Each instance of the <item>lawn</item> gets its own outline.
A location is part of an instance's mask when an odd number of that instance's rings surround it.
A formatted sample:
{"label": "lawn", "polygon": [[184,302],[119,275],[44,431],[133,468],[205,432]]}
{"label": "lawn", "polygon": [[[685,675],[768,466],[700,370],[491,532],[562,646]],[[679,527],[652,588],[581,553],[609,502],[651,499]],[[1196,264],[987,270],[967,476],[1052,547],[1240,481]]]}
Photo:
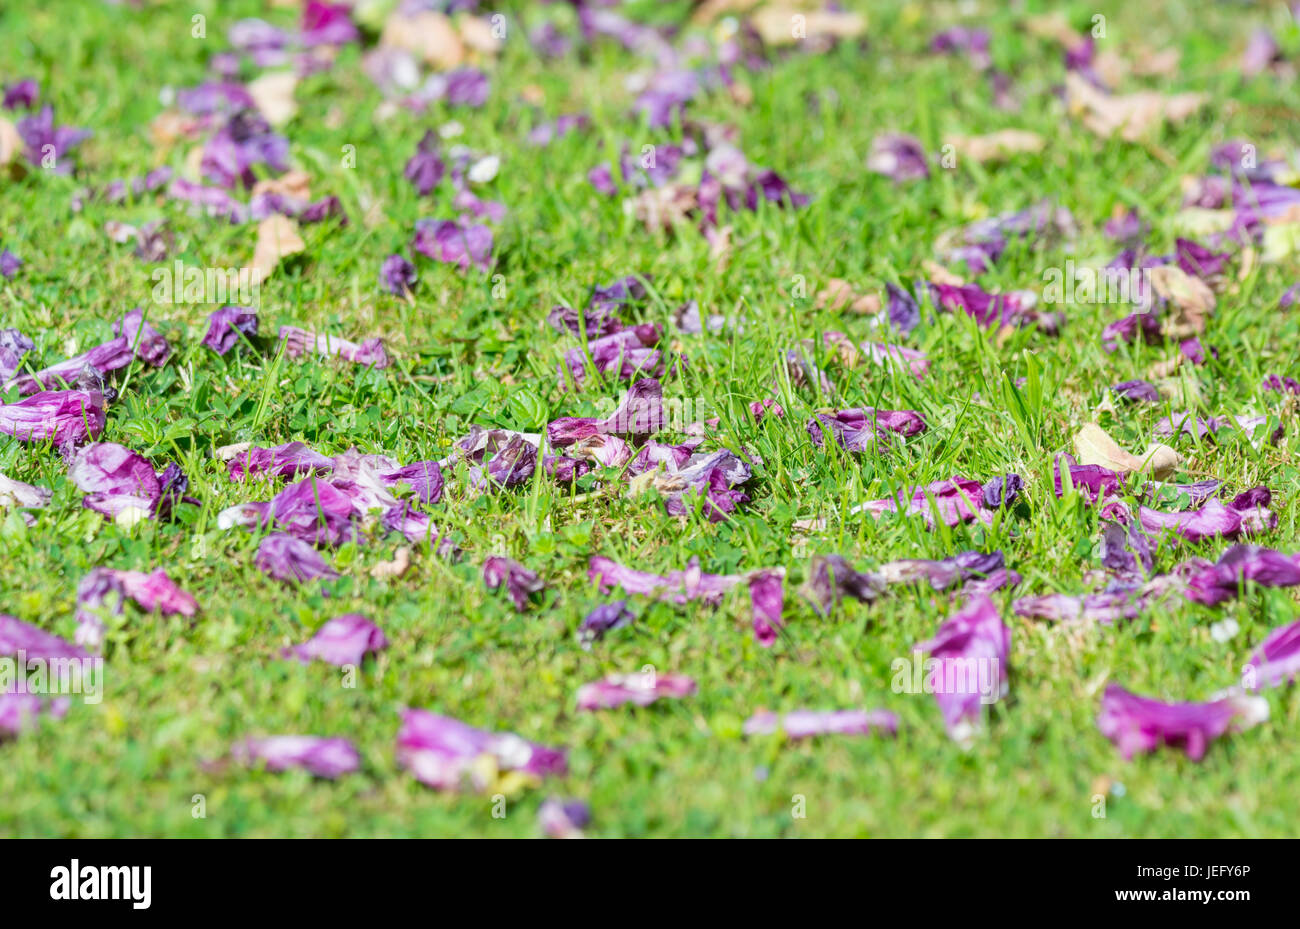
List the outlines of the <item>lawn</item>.
{"label": "lawn", "polygon": [[[1141,453],[1161,418],[1190,407],[1202,414],[1268,416],[1280,439],[1224,429],[1214,436],[1165,438],[1181,458],[1168,480],[1225,482],[1224,498],[1263,484],[1277,526],[1251,540],[1286,554],[1300,552],[1296,397],[1264,389],[1266,375],[1300,376],[1300,307],[1278,305],[1300,276],[1300,250],[1234,245],[1200,335],[1205,364],[1181,364],[1156,403],[1108,402],[1110,386],[1151,372],[1178,353],[1177,342],[1102,344],[1101,329],[1136,310],[1108,302],[1043,304],[1044,270],[1112,259],[1121,248],[1102,230],[1118,208],[1136,208],[1152,255],[1189,233],[1184,181],[1208,174],[1211,150],[1231,138],[1255,143],[1261,159],[1300,151],[1300,27],[1282,4],[1066,4],[1062,15],[1085,35],[1100,6],[1106,34],[1095,42],[1125,63],[1149,62],[1162,49],[1182,57],[1160,74],[1124,76],[1123,91],[1203,92],[1207,103],[1138,139],[1102,138],[1068,110],[1057,90],[1067,79],[1061,44],[1024,26],[1043,5],[1002,3],[852,3],[866,27],[834,44],[803,39],[769,51],[764,66],[733,68],[733,86],[703,87],[668,127],[632,110],[655,59],[606,37],[584,42],[570,5],[503,3],[499,52],[470,60],[490,75],[483,105],[394,106],[362,68],[391,4],[357,3],[363,38],[297,82],[295,114],[275,130],[289,140],[288,161],[310,177],[312,199],[335,195],[349,220],[300,223],[301,253],[283,258],[256,294],[261,334],[220,356],[201,343],[214,302],[157,303],[155,270],[247,267],[259,225],[205,216],[163,190],[72,207],[75,195],[165,165],[196,178],[193,154],[211,133],[160,141],[157,120],[182,90],[213,80],[210,59],[230,49],[229,26],[249,16],[289,30],[299,27],[294,3],[9,3],[0,15],[0,85],[34,77],[57,122],[94,132],[75,149],[71,175],[36,167],[0,175],[0,243],[24,262],[0,284],[0,328],[16,327],[37,345],[24,371],[45,367],[112,338],[111,321],[139,306],[172,346],[159,367],[135,360],[107,376],[116,393],[100,441],[121,443],[159,467],[175,461],[190,479],[171,519],[112,520],[85,506],[55,443],[0,437],[0,474],[53,491],[47,508],[0,511],[0,611],[72,641],[78,627],[77,585],[93,567],[163,571],[199,603],[193,618],[131,607],[108,618],[102,703],[74,701],[64,716],[0,742],[0,834],[14,837],[529,836],[539,835],[538,808],[548,796],[584,800],[593,837],[1289,836],[1300,803],[1300,700],[1293,687],[1265,689],[1269,720],[1216,740],[1199,762],[1168,746],[1127,760],[1097,728],[1108,683],[1167,701],[1202,701],[1232,685],[1268,633],[1297,619],[1298,588],[1254,586],[1211,607],[1174,593],[1116,624],[1021,617],[1017,598],[1095,591],[1102,510],[1077,492],[1053,493],[1053,460],[1090,421]],[[446,489],[426,510],[459,558],[371,527],[321,553],[341,576],[294,585],[268,577],[254,561],[264,531],[218,525],[222,510],[271,498],[287,481],[258,475],[233,482],[217,449],[238,443],[273,446],[296,440],[332,457],[353,448],[405,463],[446,458],[472,425],[544,433],[560,417],[608,415],[630,383],[589,368],[579,391],[556,372],[581,337],[560,333],[546,321],[557,305],[584,308],[594,287],[636,274],[647,292],[622,310],[626,322],[661,326],[663,356],[683,359],[661,377],[672,421],[666,442],[682,441],[686,421],[711,420],[704,448],[743,452],[753,466],[744,501],[717,521],[688,494],[683,516],[669,513],[661,493],[636,493],[621,467],[596,468],[574,487],[542,469],[513,487],[478,486],[464,464],[446,468]],[[909,658],[965,601],[956,591],[896,585],[870,603],[845,598],[828,617],[797,594],[816,555],[842,555],[859,571],[902,559],[1001,550],[1022,581],[990,595],[1009,631],[1008,690],[966,748],[947,733],[933,694],[895,692],[895,660]],[[722,203],[718,223],[730,229],[725,248],[702,236],[695,214],[647,229],[630,206],[593,188],[587,173],[622,147],[659,156],[695,136],[684,121],[731,128],[748,162],[776,171],[807,205]],[[832,280],[884,298],[886,283],[922,291],[936,263],[991,292],[1040,294],[1040,309],[1063,312],[1059,336],[1036,325],[984,328],[923,298],[921,324],[891,339],[931,360],[923,379],[893,365],[853,364],[825,347],[825,332],[844,332],[855,342],[886,340],[872,315],[818,299]],[[400,765],[395,747],[403,707],[427,710],[567,751],[567,772],[535,783],[497,777],[486,789],[432,790]],[[714,604],[626,595],[636,621],[587,646],[577,628],[592,609],[624,594],[603,592],[588,578],[593,555],[665,575],[696,559],[711,574],[785,568],[784,629],[764,648],[751,632],[751,603],[743,582]],[[426,129],[451,165],[454,146],[500,157],[495,177],[472,188],[504,205],[486,270],[437,261],[410,246],[418,219],[451,219],[462,213],[449,175],[423,197],[403,174]],[[980,481],[1013,472],[1025,479],[1015,506],[957,525],[853,512],[902,488],[963,475]],[[1076,231],[1017,239],[981,274],[945,258],[941,237],[978,220],[1044,201],[1069,209]],[[359,770],[333,779],[242,764],[231,747],[252,736],[313,735],[350,739],[360,756]],[[898,715],[897,735],[796,739],[744,733],[758,710],[884,708]],[[928,429],[852,452],[808,434],[814,411],[872,406],[924,415]],[[307,640],[328,618],[360,612],[388,639],[356,672],[281,658],[283,647]],[[689,675],[698,691],[680,699],[582,712],[577,688],[613,672]],[[283,324],[359,341],[381,336],[392,365],[288,355],[275,335]],[[932,158],[928,178],[900,182],[866,168],[873,139],[889,131],[914,135]],[[937,54],[930,39],[946,26],[979,26],[991,34],[990,67],[1010,76],[1014,105],[997,108],[986,66],[964,53]],[[673,45],[718,41],[728,26],[690,21],[692,4],[633,2],[618,11],[641,23],[682,25]],[[1028,129],[1043,148],[984,163],[960,153],[941,164],[946,139]],[[546,582],[519,613],[505,592],[485,588],[488,555],[509,555]],[[1194,556],[1215,561],[1233,541],[1159,539],[1152,571],[1159,575]],[[105,226],[166,220],[167,256],[139,257]],[[1288,59],[1251,79],[1239,64],[1252,32],[1268,27]],[[419,280],[408,298],[380,287],[384,257],[398,252],[415,262]],[[544,20],[574,39],[574,49],[553,59],[534,51],[527,34]],[[528,134],[561,114],[585,113],[590,122],[540,147]],[[718,331],[686,332],[676,321],[684,302],[726,319]],[[372,577],[371,568],[411,547],[411,567],[399,577]],[[784,366],[786,351],[824,369],[833,389]],[[754,419],[749,404],[774,396],[785,413]],[[688,158],[681,177],[699,180],[701,157]],[[237,80],[267,71],[244,59]]]}

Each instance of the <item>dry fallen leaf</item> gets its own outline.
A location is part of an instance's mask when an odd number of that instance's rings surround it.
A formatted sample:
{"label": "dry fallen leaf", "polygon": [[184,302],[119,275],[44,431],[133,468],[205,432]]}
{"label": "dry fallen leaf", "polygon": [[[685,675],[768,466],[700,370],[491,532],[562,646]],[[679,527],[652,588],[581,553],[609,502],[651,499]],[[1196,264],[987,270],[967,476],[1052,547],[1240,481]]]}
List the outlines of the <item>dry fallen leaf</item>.
{"label": "dry fallen leaf", "polygon": [[850,283],[841,279],[830,279],[825,287],[816,295],[815,309],[828,308],[833,311],[839,311],[846,308],[854,313],[868,315],[880,312],[882,302],[877,294],[858,295]]}
{"label": "dry fallen leaf", "polygon": [[255,105],[267,122],[273,126],[280,126],[289,121],[297,112],[297,104],[294,98],[294,91],[299,78],[294,71],[282,71],[263,74],[246,85]]}
{"label": "dry fallen leaf", "polygon": [[1006,160],[1012,156],[1024,153],[1034,154],[1040,152],[1046,143],[1043,137],[1033,131],[1014,129],[1007,129],[980,136],[950,136],[946,141],[953,146],[960,155],[980,163]]}
{"label": "dry fallen leaf", "polygon": [[1204,93],[1186,93],[1167,96],[1154,91],[1142,91],[1125,95],[1110,95],[1093,86],[1087,79],[1075,72],[1066,74],[1066,96],[1069,111],[1080,118],[1089,130],[1104,138],[1117,134],[1125,141],[1136,142],[1153,133],[1166,123],[1176,124],[1186,119],[1204,106],[1208,98]]}
{"label": "dry fallen leaf", "polygon": [[425,10],[407,18],[397,11],[386,20],[380,41],[380,45],[387,45],[407,51],[422,58],[425,62],[440,70],[448,70],[458,67],[465,59],[466,51],[463,41],[448,17],[441,13]]}
{"label": "dry fallen leaf", "polygon": [[459,30],[461,39],[468,48],[485,55],[495,55],[499,53],[502,41],[495,35],[490,21],[485,18],[466,15],[459,20]]}
{"label": "dry fallen leaf", "polygon": [[733,248],[731,239],[733,230],[729,224],[712,231],[708,238],[710,259],[712,260],[715,273],[722,274],[730,264]]}
{"label": "dry fallen leaf", "polygon": [[929,280],[936,284],[955,286],[964,286],[965,280],[942,265],[930,259],[922,260],[922,268],[926,273]]}
{"label": "dry fallen leaf", "polygon": [[687,215],[696,207],[696,194],[693,188],[685,184],[667,184],[661,187],[646,190],[633,199],[623,201],[624,212],[645,224],[648,231],[671,231],[677,224],[685,222]]}
{"label": "dry fallen leaf", "polygon": [[692,15],[692,21],[697,24],[704,24],[730,13],[743,13],[755,7],[762,0],[704,0],[698,7]]}
{"label": "dry fallen leaf", "polygon": [[1151,285],[1159,296],[1172,304],[1173,312],[1166,315],[1161,328],[1167,337],[1181,339],[1189,338],[1205,331],[1208,315],[1214,311],[1216,300],[1213,291],[1199,278],[1188,274],[1176,265],[1165,265],[1149,270]]}
{"label": "dry fallen leaf", "polygon": [[24,144],[13,123],[6,119],[0,117],[0,166],[6,165],[16,161],[23,150]]}
{"label": "dry fallen leaf", "polygon": [[378,562],[370,570],[370,576],[377,579],[403,576],[410,567],[410,548],[403,546],[396,550],[393,560],[388,562]]}
{"label": "dry fallen leaf", "polygon": [[267,278],[283,258],[304,251],[305,244],[298,232],[298,227],[295,221],[280,214],[274,214],[259,222],[254,254],[251,264],[253,283],[258,286]]}
{"label": "dry fallen leaf", "polygon": [[1136,57],[1132,66],[1134,74],[1145,77],[1157,77],[1172,76],[1177,72],[1181,58],[1181,49],[1171,47],[1157,51],[1153,51],[1149,49],[1142,49]]}
{"label": "dry fallen leaf", "polygon": [[1147,473],[1158,479],[1163,479],[1173,473],[1180,459],[1176,452],[1167,446],[1154,443],[1141,458],[1124,450],[1097,423],[1089,423],[1084,425],[1074,437],[1073,442],[1080,464],[1096,465],[1120,472],[1134,472]]}
{"label": "dry fallen leaf", "polygon": [[766,45],[785,45],[794,44],[804,39],[839,39],[857,37],[865,30],[866,22],[864,17],[856,13],[821,10],[801,10],[788,6],[777,5],[764,7],[752,16],[750,21]]}
{"label": "dry fallen leaf", "polygon": [[1080,36],[1078,31],[1071,23],[1064,13],[1058,11],[1053,13],[1030,16],[1020,21],[1020,26],[1031,35],[1041,38],[1054,40],[1063,45],[1070,46],[1080,41]]}
{"label": "dry fallen leaf", "polygon": [[277,178],[267,178],[257,181],[251,191],[251,196],[255,197],[261,194],[271,193],[305,200],[310,199],[310,177],[306,172],[299,170],[291,170]]}

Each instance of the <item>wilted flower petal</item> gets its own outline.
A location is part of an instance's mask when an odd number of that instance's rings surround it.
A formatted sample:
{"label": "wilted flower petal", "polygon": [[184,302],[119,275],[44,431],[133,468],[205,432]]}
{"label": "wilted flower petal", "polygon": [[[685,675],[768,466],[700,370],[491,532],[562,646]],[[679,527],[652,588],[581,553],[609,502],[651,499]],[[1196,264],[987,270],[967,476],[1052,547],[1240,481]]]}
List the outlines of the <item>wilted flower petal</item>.
{"label": "wilted flower petal", "polygon": [[781,732],[789,739],[796,740],[828,734],[847,735],[866,735],[873,734],[893,736],[897,733],[899,721],[896,714],[885,710],[854,710],[829,711],[796,710],[783,714],[760,712],[750,717],[744,724],[743,731],[745,735],[765,735]]}
{"label": "wilted flower petal", "polygon": [[497,590],[504,585],[518,612],[524,612],[529,608],[531,595],[545,589],[545,584],[536,573],[531,571],[518,562],[502,556],[491,556],[484,561],[482,569],[484,584],[491,590]]}
{"label": "wilted flower petal", "polygon": [[258,332],[259,317],[256,311],[249,307],[225,306],[209,315],[209,327],[201,343],[220,355],[224,355],[239,342],[241,336],[248,339],[256,336]]}
{"label": "wilted flower petal", "polygon": [[652,671],[647,673],[615,674],[580,687],[577,694],[577,709],[583,710],[609,709],[629,703],[644,707],[662,698],[680,698],[692,695],[697,691],[696,681],[683,675],[657,674]]}
{"label": "wilted flower petal", "polygon": [[283,657],[295,657],[304,662],[315,659],[339,666],[360,666],[366,655],[375,653],[387,647],[388,642],[382,631],[366,617],[360,614],[350,613],[333,618],[321,626],[309,641],[283,650]]}
{"label": "wilted flower petal", "polygon": [[1268,704],[1264,699],[1236,695],[1206,703],[1166,703],[1134,694],[1111,683],[1105,691],[1097,724],[1102,734],[1115,743],[1126,760],[1164,745],[1182,749],[1193,761],[1200,761],[1210,743],[1226,732],[1246,729],[1268,718]]}
{"label": "wilted flower petal", "polygon": [[326,563],[321,555],[307,542],[283,533],[274,533],[264,538],[259,545],[255,560],[257,567],[270,577],[299,584],[317,578],[333,579],[340,575]]}
{"label": "wilted flower petal", "polygon": [[232,758],[243,764],[252,765],[262,762],[268,771],[278,772],[300,767],[318,777],[331,779],[358,770],[360,766],[360,756],[351,742],[345,739],[308,736],[286,735],[244,740],[232,746]]}
{"label": "wilted flower petal", "polygon": [[567,770],[565,752],[529,742],[514,734],[491,732],[475,728],[452,718],[417,709],[407,709],[402,712],[402,724],[397,739],[397,761],[423,783],[436,789],[456,790],[479,770],[483,760],[490,761],[496,770],[519,773],[534,781],[550,775],[564,774]]}
{"label": "wilted flower petal", "polygon": [[1216,605],[1237,597],[1247,581],[1266,587],[1286,587],[1300,585],[1300,557],[1286,555],[1276,551],[1251,545],[1238,544],[1227,549],[1215,564],[1188,576],[1184,594],[1188,599],[1209,605]]}
{"label": "wilted flower petal", "polygon": [[1007,664],[1011,639],[1010,629],[1004,624],[991,600],[982,593],[971,598],[964,607],[943,623],[933,639],[915,646],[917,652],[930,652],[932,664],[926,687],[936,696],[949,736],[959,743],[968,743],[982,720],[982,704],[991,703],[1005,695],[1008,689]]}

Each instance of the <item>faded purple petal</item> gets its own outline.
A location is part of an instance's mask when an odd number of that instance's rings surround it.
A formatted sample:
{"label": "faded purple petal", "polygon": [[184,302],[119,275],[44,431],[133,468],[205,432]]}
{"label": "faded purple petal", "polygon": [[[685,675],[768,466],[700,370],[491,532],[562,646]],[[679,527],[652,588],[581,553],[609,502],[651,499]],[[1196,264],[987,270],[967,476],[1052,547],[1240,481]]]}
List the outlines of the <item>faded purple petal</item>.
{"label": "faded purple petal", "polygon": [[774,570],[761,570],[751,575],[748,582],[751,604],[752,622],[755,639],[762,647],[771,647],[775,642],[781,629],[784,625],[784,594],[783,590],[784,570],[779,568]]}
{"label": "faded purple petal", "polygon": [[391,362],[381,339],[377,337],[356,343],[334,336],[319,334],[293,326],[280,326],[279,339],[285,343],[285,349],[289,357],[298,358],[309,352],[313,352],[323,357],[337,356],[359,365],[380,369],[388,367]]}
{"label": "faded purple petal", "polygon": [[1104,693],[1097,724],[1102,734],[1116,745],[1125,759],[1130,760],[1137,754],[1148,753],[1163,745],[1181,749],[1194,761],[1200,761],[1211,742],[1227,732],[1248,728],[1268,718],[1268,706],[1265,700],[1237,695],[1207,703],[1166,703],[1134,694],[1111,683]]}
{"label": "faded purple petal", "polygon": [[691,678],[681,675],[651,673],[615,674],[580,687],[577,694],[577,709],[582,710],[592,710],[613,708],[629,703],[642,707],[650,705],[663,698],[674,699],[694,695],[697,689],[696,682]]}
{"label": "faded purple petal", "polygon": [[264,538],[259,545],[255,560],[257,567],[267,575],[276,579],[300,584],[316,578],[332,579],[339,576],[310,544],[287,534],[275,533]]}
{"label": "faded purple petal", "polygon": [[504,585],[518,612],[525,612],[529,608],[531,595],[545,590],[545,584],[538,575],[514,560],[501,556],[491,556],[484,561],[482,571],[485,586],[492,590],[497,590]]}
{"label": "faded purple petal", "polygon": [[102,432],[106,422],[104,398],[99,391],[71,390],[46,390],[8,405],[0,405],[0,432],[10,435],[21,441],[32,442],[51,440],[58,446],[79,443]]}
{"label": "faded purple petal", "polygon": [[987,596],[980,594],[970,598],[964,607],[942,624],[933,639],[915,646],[916,652],[929,652],[933,665],[926,683],[927,689],[934,694],[939,705],[949,736],[960,743],[968,742],[982,721],[982,706],[1000,699],[1008,690],[1007,662],[1012,634],[1000,617],[995,606]]}
{"label": "faded purple petal", "polygon": [[250,307],[225,306],[209,314],[209,327],[201,343],[220,355],[224,355],[239,342],[241,336],[250,339],[257,335],[259,319],[257,312]]}
{"label": "faded purple petal", "polygon": [[529,742],[512,733],[495,733],[475,728],[452,718],[417,709],[407,709],[402,712],[402,724],[397,739],[397,761],[422,783],[435,789],[452,790],[459,789],[464,781],[471,781],[480,758],[491,758],[499,770],[519,772],[535,780],[551,775],[561,775],[567,772],[566,752]]}
{"label": "faded purple petal", "polygon": [[232,746],[232,756],[238,762],[252,766],[259,762],[263,763],[268,771],[279,772],[295,768],[301,768],[318,777],[333,779],[341,775],[354,772],[360,768],[360,756],[351,742],[346,739],[309,736],[286,735],[244,740]]}
{"label": "faded purple petal", "polygon": [[282,650],[283,657],[295,657],[304,662],[308,662],[314,659],[338,666],[359,666],[367,654],[373,654],[387,647],[388,642],[382,631],[364,615],[351,613],[333,618],[321,626],[309,641]]}
{"label": "faded purple petal", "polygon": [[897,735],[899,721],[897,715],[887,710],[855,710],[830,711],[794,710],[783,715],[771,712],[758,712],[744,723],[743,731],[746,736],[773,734],[781,731],[789,739],[796,740],[825,735]]}

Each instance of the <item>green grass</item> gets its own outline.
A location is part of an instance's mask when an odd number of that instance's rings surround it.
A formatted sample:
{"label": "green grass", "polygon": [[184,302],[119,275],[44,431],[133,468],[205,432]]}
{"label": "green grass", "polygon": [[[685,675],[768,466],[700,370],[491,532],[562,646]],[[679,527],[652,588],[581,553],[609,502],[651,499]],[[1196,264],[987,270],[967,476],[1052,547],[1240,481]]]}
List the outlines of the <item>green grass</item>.
{"label": "green grass", "polygon": [[[303,80],[288,137],[318,196],[338,194],[353,223],[305,226],[306,253],[281,267],[261,291],[262,333],[292,322],[357,339],[380,333],[398,362],[385,372],[239,351],[221,359],[197,344],[209,306],[151,304],[151,267],[102,235],[103,223],[167,217],[186,265],[232,267],[252,257],[253,226],[226,226],[160,200],[69,212],[77,187],[184,161],[185,149],[156,153],[147,134],[163,88],[198,84],[229,23],[260,5],[208,1],[133,9],[86,3],[13,4],[0,18],[3,78],[36,77],[59,122],[92,128],[78,180],[42,174],[0,184],[0,242],[27,262],[17,279],[0,285],[0,320],[37,338],[39,357],[53,361],[103,340],[115,315],[142,305],[176,347],[164,369],[129,369],[103,438],[183,467],[202,506],[183,508],[177,522],[122,529],[84,508],[55,451],[0,439],[0,473],[54,489],[54,501],[33,528],[0,514],[0,610],[71,638],[77,582],[92,566],[165,570],[202,604],[193,622],[128,612],[106,637],[106,697],[0,746],[0,834],[8,836],[533,836],[537,803],[551,792],[589,800],[598,836],[1277,836],[1291,834],[1300,793],[1300,697],[1290,688],[1270,692],[1271,721],[1215,744],[1199,765],[1170,750],[1125,763],[1093,723],[1105,681],[1169,699],[1203,699],[1228,684],[1266,630],[1296,618],[1294,590],[1259,590],[1217,609],[1171,599],[1131,624],[1081,628],[1014,619],[1007,593],[995,597],[1013,631],[1010,698],[990,708],[987,732],[965,753],[946,737],[932,697],[891,693],[891,665],[956,608],[944,595],[898,589],[872,607],[850,602],[824,621],[793,595],[814,553],[842,553],[858,566],[998,546],[1025,579],[1019,593],[1080,590],[1097,561],[1098,515],[1077,500],[1052,497],[1050,463],[1115,382],[1143,375],[1168,349],[1133,345],[1107,356],[1097,335],[1122,308],[1072,305],[1060,340],[1024,329],[999,346],[966,320],[945,315],[910,339],[935,361],[926,381],[830,365],[843,403],[923,410],[931,430],[884,455],[815,450],[802,426],[820,399],[783,388],[787,419],[752,423],[742,404],[765,395],[781,351],[830,328],[869,337],[864,320],[815,309],[813,296],[829,278],[848,278],[863,293],[918,276],[942,231],[1050,196],[1072,210],[1082,229],[1071,250],[1011,248],[983,284],[1040,289],[1043,268],[1114,253],[1099,231],[1116,204],[1138,205],[1152,225],[1151,248],[1171,252],[1182,175],[1202,172],[1211,145],[1238,135],[1293,154],[1299,133],[1293,82],[1236,77],[1237,54],[1254,26],[1268,22],[1294,56],[1300,39],[1278,6],[1128,5],[1110,12],[1104,48],[1181,47],[1182,67],[1161,89],[1207,91],[1212,106],[1157,140],[1176,168],[1139,146],[1097,139],[1067,119],[1051,88],[1063,79],[1059,48],[1018,31],[1004,4],[984,3],[996,64],[1012,73],[1025,107],[1015,114],[992,110],[986,83],[965,60],[924,54],[931,33],[956,19],[955,4],[869,5],[868,48],[783,56],[772,70],[748,76],[752,106],[713,93],[690,106],[690,117],[737,125],[743,151],[814,198],[804,210],[730,214],[735,252],[720,274],[697,232],[653,237],[589,187],[584,174],[621,145],[673,141],[678,131],[646,131],[629,118],[624,74],[649,67],[606,44],[553,65],[534,59],[514,24],[485,108],[373,117],[381,98],[347,48],[332,71]],[[704,400],[720,413],[719,441],[761,455],[748,504],[726,523],[668,517],[653,499],[606,494],[576,498],[546,482],[476,498],[458,484],[432,513],[468,553],[459,564],[421,553],[401,580],[372,580],[367,569],[397,548],[392,537],[327,555],[344,576],[328,596],[268,580],[252,564],[257,538],[215,526],[221,508],[274,493],[269,483],[231,484],[212,450],[227,443],[302,440],[331,455],[353,446],[408,461],[439,457],[474,422],[535,431],[552,417],[596,413],[599,391],[567,396],[555,388],[555,365],[569,344],[543,323],[553,303],[584,301],[591,286],[630,273],[651,275],[655,291],[643,319],[663,323],[691,362],[667,395]],[[400,173],[423,130],[456,118],[466,129],[457,141],[503,159],[488,196],[509,206],[494,249],[505,295],[486,277],[422,260],[414,304],[378,292],[379,260],[407,247],[416,218],[452,216],[448,184],[422,203]],[[570,774],[513,798],[499,820],[488,796],[436,794],[396,767],[393,745],[401,706],[422,707],[570,750]],[[661,572],[698,558],[713,573],[787,566],[787,633],[770,652],[753,643],[743,590],[717,608],[638,603],[639,621],[584,652],[574,629],[602,599],[585,578],[592,552]],[[1220,353],[1193,377],[1209,413],[1274,412],[1281,399],[1259,389],[1264,373],[1296,374],[1300,327],[1275,301],[1298,276],[1295,262],[1263,266],[1220,304],[1202,340]],[[1026,476],[1025,507],[986,528],[939,529],[845,515],[856,502],[957,473],[983,479],[1011,469]],[[946,135],[1027,127],[1048,138],[1045,152],[1000,166],[966,166],[902,188],[862,167],[876,132],[908,130],[936,151]],[[1264,544],[1297,551],[1297,436],[1293,418],[1280,444],[1256,450],[1243,440],[1180,444],[1184,478],[1224,477],[1235,490],[1263,482],[1275,491],[1279,526]],[[351,737],[364,755],[362,772],[330,782],[218,763],[237,738],[290,732]],[[898,739],[834,737],[803,744],[740,737],[741,723],[756,709],[887,707],[902,717]],[[337,669],[275,659],[331,616],[364,611],[386,631],[391,645],[346,688]],[[576,714],[573,695],[582,682],[647,665],[697,678],[697,697],[646,708]],[[496,549],[518,558],[549,581],[543,607],[522,616],[482,586],[478,563]],[[583,109],[595,125],[537,152],[523,141],[536,116],[520,93],[540,86],[545,117]],[[748,319],[743,336],[676,336],[670,313],[683,300]],[[1001,383],[1025,375],[1030,354],[1042,369],[1043,405],[1027,425],[1008,412]],[[1107,427],[1123,447],[1141,450],[1165,408],[1122,408]],[[1161,552],[1162,570],[1193,553],[1216,558],[1222,543]],[[1121,784],[1097,820],[1092,798],[1102,777]],[[1216,643],[1208,626],[1231,616],[1242,631]],[[207,14],[208,39],[189,37],[193,13]],[[1086,25],[1097,4],[1074,4],[1072,21]],[[362,202],[381,205],[377,224],[361,223]],[[827,527],[806,536],[793,524],[818,517]],[[356,145],[356,169],[340,166],[342,146]],[[193,795],[206,796],[207,818],[191,816]],[[807,298],[791,298],[795,274],[807,279]],[[806,818],[791,817],[793,796],[806,797]],[[560,12],[527,6],[524,23]]]}

